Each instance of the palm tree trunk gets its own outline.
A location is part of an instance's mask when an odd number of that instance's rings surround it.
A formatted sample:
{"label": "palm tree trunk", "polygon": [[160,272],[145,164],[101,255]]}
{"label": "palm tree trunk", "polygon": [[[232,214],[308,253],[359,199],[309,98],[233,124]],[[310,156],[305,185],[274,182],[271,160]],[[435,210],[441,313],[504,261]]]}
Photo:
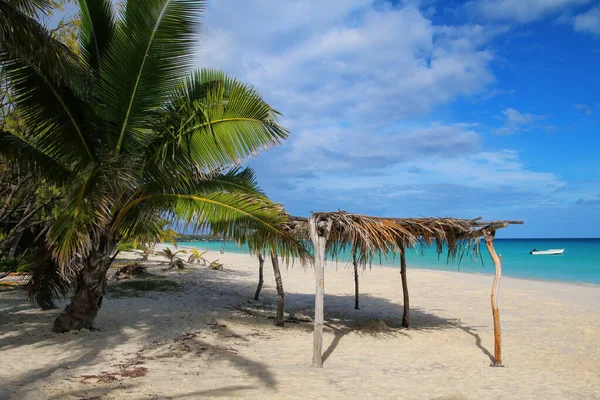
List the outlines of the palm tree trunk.
{"label": "palm tree trunk", "polygon": [[20,240],[22,236],[23,232],[19,232],[14,239],[13,239],[9,249],[7,258],[12,260],[15,256]]}
{"label": "palm tree trunk", "polygon": [[276,321],[276,326],[284,326],[284,312],[285,298],[284,292],[280,270],[279,266],[278,257],[276,253],[272,252],[271,256],[272,262],[276,283],[276,287],[278,295],[278,301]]}
{"label": "palm tree trunk", "polygon": [[355,291],[355,309],[357,310],[361,309],[359,307],[359,282],[358,265],[356,259],[353,260],[354,270]]}
{"label": "palm tree trunk", "polygon": [[83,267],[79,274],[77,281],[76,290],[69,305],[57,317],[54,322],[53,332],[65,332],[73,330],[88,329],[93,329],[93,323],[96,316],[101,307],[106,288],[107,280],[107,273],[112,261],[112,255],[116,249],[116,242],[109,237],[104,237],[99,240],[99,244],[93,248],[91,252],[87,258],[83,260]]}
{"label": "palm tree trunk", "polygon": [[264,281],[263,269],[264,265],[264,258],[262,252],[259,252],[258,256],[259,264],[259,279],[257,288],[255,294],[254,299],[259,301],[259,297]]}
{"label": "palm tree trunk", "polygon": [[401,325],[406,328],[410,327],[409,326],[409,312],[410,308],[409,301],[409,296],[407,278],[407,268],[405,254],[405,250],[403,246],[401,250],[402,251],[401,256],[401,275],[403,294],[403,301],[404,311]]}

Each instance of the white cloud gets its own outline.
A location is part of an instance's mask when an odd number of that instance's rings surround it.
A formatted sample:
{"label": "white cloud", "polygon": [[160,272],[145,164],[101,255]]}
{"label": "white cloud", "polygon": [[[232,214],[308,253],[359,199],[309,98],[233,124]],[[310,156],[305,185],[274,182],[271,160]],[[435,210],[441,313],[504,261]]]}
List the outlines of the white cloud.
{"label": "white cloud", "polygon": [[546,119],[549,116],[543,115],[539,115],[527,113],[522,113],[515,109],[509,108],[502,111],[505,121],[504,126],[494,131],[498,134],[512,134],[516,133],[525,129],[532,124],[538,121]]}
{"label": "white cloud", "polygon": [[[279,192],[280,199],[295,210],[305,211],[307,202],[311,210],[325,210],[338,208],[383,215],[448,215],[474,217],[482,213],[488,216],[502,210],[505,218],[512,209],[557,204],[556,193],[567,185],[554,174],[530,170],[522,161],[518,153],[509,150],[464,152],[453,157],[434,155],[411,159],[367,173],[356,167],[348,172],[327,170],[323,173],[314,172],[302,178],[292,178],[293,183]],[[327,169],[336,166],[325,163]],[[282,181],[289,182],[290,177],[286,176]],[[574,201],[568,197],[567,203]]]}
{"label": "white cloud", "polygon": [[576,31],[588,33],[598,36],[600,36],[600,6],[588,10],[590,11],[582,14],[577,15],[574,19],[574,28]]}
{"label": "white cloud", "polygon": [[[549,191],[561,184],[556,175],[528,170],[516,153],[501,150],[483,151],[483,137],[476,131],[482,127],[476,123],[432,123],[426,119],[430,111],[460,97],[483,93],[495,79],[490,67],[496,56],[487,43],[506,29],[466,23],[461,25],[440,25],[432,22],[433,10],[424,11],[406,2],[394,7],[384,2],[368,0],[305,0],[292,3],[278,0],[254,2],[231,0],[209,2],[202,48],[198,55],[198,65],[218,67],[257,87],[269,102],[285,116],[284,125],[292,131],[291,139],[281,147],[258,158],[255,162],[263,183],[277,201],[306,204],[325,209],[332,203],[350,207],[375,206],[370,194],[375,192],[380,200],[425,191],[432,197],[442,184],[448,196],[454,185],[476,191],[495,191],[504,186],[519,191]],[[507,109],[505,116],[507,123],[520,129],[543,117]]]}
{"label": "white cloud", "polygon": [[206,21],[204,44],[198,58],[200,64],[219,67],[257,86],[267,99],[289,118],[299,120],[337,121],[341,120],[358,121],[374,118],[392,120],[424,115],[435,106],[448,103],[458,96],[480,92],[494,79],[489,66],[495,55],[484,47],[490,36],[497,33],[480,26],[437,26],[413,6],[377,8],[368,1],[304,1],[297,4],[300,9],[290,13],[287,2],[269,0],[253,4],[249,7],[247,2],[211,2]]}
{"label": "white cloud", "polygon": [[520,23],[526,23],[552,15],[573,7],[582,6],[591,0],[476,0],[467,3],[467,8],[473,10],[479,15],[487,19],[492,20],[512,21]]}
{"label": "white cloud", "polygon": [[324,129],[310,129],[298,131],[296,139],[290,144],[287,152],[282,156],[285,161],[282,168],[288,172],[340,172],[363,175],[366,171],[381,170],[424,157],[434,157],[442,160],[462,154],[471,153],[480,149],[480,136],[462,124],[452,125],[432,124],[425,127],[414,127],[402,126],[385,128],[366,125],[350,128],[333,127]]}

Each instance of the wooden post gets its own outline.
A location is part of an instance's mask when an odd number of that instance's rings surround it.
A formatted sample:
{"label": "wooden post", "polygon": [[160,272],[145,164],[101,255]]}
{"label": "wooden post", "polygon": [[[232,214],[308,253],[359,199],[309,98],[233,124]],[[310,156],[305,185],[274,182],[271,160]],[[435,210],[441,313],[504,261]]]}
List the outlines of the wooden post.
{"label": "wooden post", "polygon": [[409,296],[407,280],[407,270],[405,254],[405,248],[401,246],[401,269],[400,271],[402,283],[403,297],[403,306],[404,308],[402,320],[402,326],[408,329],[409,325],[409,311],[410,307],[409,300]]}
{"label": "wooden post", "polygon": [[264,276],[263,272],[264,262],[264,258],[262,251],[258,253],[259,267],[259,279],[257,288],[255,294],[254,298],[255,300],[259,300],[259,296],[264,282]]}
{"label": "wooden post", "polygon": [[313,367],[322,368],[323,364],[322,355],[324,312],[324,278],[325,252],[326,244],[331,226],[331,221],[324,222],[319,223],[314,216],[309,219],[309,227],[311,239],[314,249],[316,285],[315,302],[314,330],[313,351]]}
{"label": "wooden post", "polygon": [[271,257],[276,284],[276,287],[278,296],[278,300],[276,320],[276,326],[284,326],[284,310],[285,302],[284,297],[285,297],[279,265],[278,258],[277,254],[272,250]]}
{"label": "wooden post", "polygon": [[494,339],[495,344],[494,349],[494,360],[491,365],[494,367],[502,367],[501,350],[501,333],[499,309],[496,298],[502,269],[501,257],[498,256],[493,245],[495,234],[495,230],[484,230],[483,233],[487,249],[494,263],[495,269],[495,274],[491,294],[491,304],[493,316],[494,328]]}
{"label": "wooden post", "polygon": [[354,256],[353,258],[354,271],[355,291],[355,309],[357,310],[361,309],[359,307],[359,281],[358,268],[358,264]]}

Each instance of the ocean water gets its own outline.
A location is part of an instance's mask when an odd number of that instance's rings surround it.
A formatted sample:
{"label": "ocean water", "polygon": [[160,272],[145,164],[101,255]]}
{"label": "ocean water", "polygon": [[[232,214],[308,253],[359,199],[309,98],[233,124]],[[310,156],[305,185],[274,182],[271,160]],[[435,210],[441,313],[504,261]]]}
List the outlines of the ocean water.
{"label": "ocean water", "polygon": [[[497,253],[502,255],[503,269],[503,276],[531,279],[583,283],[600,284],[600,239],[496,239],[495,246]],[[434,250],[429,248],[407,250],[407,262],[408,268],[417,268],[490,274],[494,274],[494,267],[483,242],[480,250],[481,258],[477,259],[470,257],[463,258],[460,263],[456,262],[448,263],[444,254],[439,260]],[[181,242],[180,245],[209,250],[219,251],[223,247],[223,242]],[[534,248],[541,250],[561,248],[566,249],[562,255],[530,255],[529,252]],[[224,251],[239,253],[247,253],[248,249],[244,246],[239,247],[230,242],[225,242]],[[380,264],[395,267],[399,267],[399,259],[390,255],[388,259],[382,259]],[[348,259],[342,255],[339,259],[339,265],[343,266]],[[379,264],[381,260],[377,259],[372,264]]]}

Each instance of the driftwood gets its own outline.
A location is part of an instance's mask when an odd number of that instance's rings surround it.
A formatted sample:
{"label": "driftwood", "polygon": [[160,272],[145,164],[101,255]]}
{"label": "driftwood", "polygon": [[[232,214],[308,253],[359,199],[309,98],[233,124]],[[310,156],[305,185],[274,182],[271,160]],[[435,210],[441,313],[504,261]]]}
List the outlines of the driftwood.
{"label": "driftwood", "polygon": [[493,317],[494,331],[494,361],[492,362],[492,366],[497,367],[502,367],[501,348],[501,331],[499,310],[497,302],[497,295],[502,268],[501,257],[497,255],[493,244],[495,235],[495,230],[483,230],[484,236],[487,249],[494,263],[495,269],[495,273],[494,280],[490,297]]}

